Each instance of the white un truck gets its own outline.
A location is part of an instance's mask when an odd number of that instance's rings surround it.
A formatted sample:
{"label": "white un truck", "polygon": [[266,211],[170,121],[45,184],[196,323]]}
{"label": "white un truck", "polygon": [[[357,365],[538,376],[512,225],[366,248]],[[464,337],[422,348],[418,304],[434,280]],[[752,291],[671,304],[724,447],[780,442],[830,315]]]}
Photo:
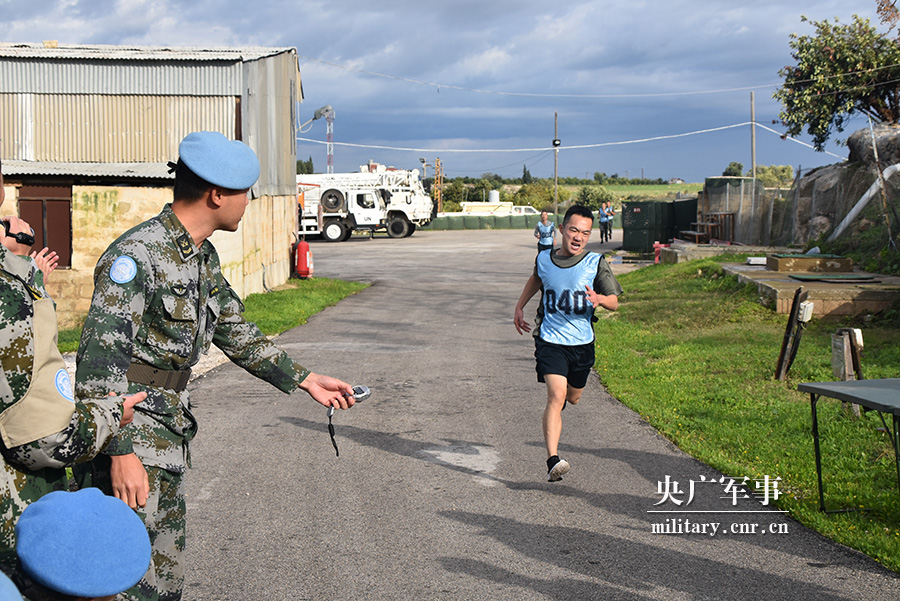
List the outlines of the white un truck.
{"label": "white un truck", "polygon": [[355,231],[367,231],[386,230],[391,238],[400,238],[410,236],[417,227],[428,225],[435,216],[435,205],[422,186],[418,170],[398,170],[371,162],[356,173],[310,174],[297,175],[300,234],[321,234],[326,240],[334,242],[346,240]]}

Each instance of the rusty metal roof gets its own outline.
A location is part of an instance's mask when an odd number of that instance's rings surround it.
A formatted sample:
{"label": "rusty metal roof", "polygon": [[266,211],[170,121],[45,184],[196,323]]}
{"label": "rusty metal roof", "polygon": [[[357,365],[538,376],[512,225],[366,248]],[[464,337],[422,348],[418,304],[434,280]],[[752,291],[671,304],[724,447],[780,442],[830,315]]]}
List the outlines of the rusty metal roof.
{"label": "rusty metal roof", "polygon": [[3,160],[3,172],[6,177],[19,176],[41,176],[125,178],[174,180],[174,175],[168,173],[168,166],[164,163],[98,163],[56,162],[11,160]]}
{"label": "rusty metal roof", "polygon": [[0,43],[0,57],[15,58],[46,58],[89,60],[137,60],[146,61],[161,60],[180,61],[184,60],[203,61],[242,61],[255,60],[295,50],[291,47],[249,47],[227,48],[173,47],[132,46],[120,45],[74,45],[63,44],[51,45],[28,43]]}

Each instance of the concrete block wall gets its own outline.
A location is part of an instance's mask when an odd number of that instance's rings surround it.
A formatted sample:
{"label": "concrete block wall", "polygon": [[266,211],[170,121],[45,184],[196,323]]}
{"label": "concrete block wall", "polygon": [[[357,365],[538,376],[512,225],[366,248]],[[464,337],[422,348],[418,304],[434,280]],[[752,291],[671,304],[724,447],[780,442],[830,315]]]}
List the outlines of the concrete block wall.
{"label": "concrete block wall", "polygon": [[[89,309],[93,289],[93,273],[96,263],[109,244],[129,228],[159,213],[164,205],[172,201],[172,188],[166,187],[74,186],[72,204],[72,267],[65,269],[57,269],[48,280],[48,290],[56,302],[58,319],[61,329],[77,325]],[[241,297],[257,292],[264,292],[263,271],[266,285],[271,288],[287,281],[290,274],[290,252],[293,231],[296,226],[296,200],[293,196],[251,199],[238,232],[217,232],[211,239],[219,252],[225,276]],[[4,214],[18,214],[14,187],[6,186],[7,200],[0,211]]]}

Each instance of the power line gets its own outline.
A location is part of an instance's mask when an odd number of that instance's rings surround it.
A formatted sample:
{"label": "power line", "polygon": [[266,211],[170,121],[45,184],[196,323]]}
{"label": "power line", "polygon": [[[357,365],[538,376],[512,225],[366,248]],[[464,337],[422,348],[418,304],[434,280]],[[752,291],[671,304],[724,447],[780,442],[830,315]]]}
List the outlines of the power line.
{"label": "power line", "polygon": [[[513,92],[473,88],[455,85],[438,83],[371,71],[302,55],[297,56],[301,58],[337,68],[382,78],[400,81],[441,89],[448,89],[501,96],[547,98],[596,99],[617,99],[685,96],[701,95],[754,90],[782,86],[786,87],[818,81],[818,79],[812,79],[799,80],[788,83],[771,83],[731,88],[677,92],[616,94],[564,94]],[[827,76],[825,80],[876,72],[882,70],[900,67],[900,63]],[[851,88],[846,91],[863,89],[886,84],[874,84],[870,86]]]}
{"label": "power line", "polygon": [[[342,142],[334,142],[334,144],[352,147],[367,148],[387,150],[446,153],[489,153],[512,152],[540,152],[554,150],[554,147],[502,149],[479,149],[425,148],[395,147],[380,145],[370,145]],[[588,144],[560,147],[561,150],[571,150],[640,143],[659,140],[677,138],[730,129],[749,125],[750,121],[737,124],[678,134],[666,135],[634,140]],[[325,143],[318,140],[307,138],[298,137],[298,140],[321,144]]]}
{"label": "power line", "polygon": [[[412,152],[453,153],[494,153],[517,152],[541,152],[555,150],[555,147],[530,148],[480,149],[424,148],[400,147],[342,142],[333,142],[333,144],[349,147]],[[639,139],[611,142],[607,142],[558,147],[562,151],[588,149],[641,143],[679,138],[727,130],[752,125],[750,121],[741,123],[677,134],[665,135]],[[783,134],[757,122],[756,126],[773,133],[784,139],[790,140],[813,149],[812,145],[790,137],[785,138]],[[314,139],[298,137],[296,140],[320,144],[326,143]],[[825,151],[826,154],[843,159],[840,155]]]}

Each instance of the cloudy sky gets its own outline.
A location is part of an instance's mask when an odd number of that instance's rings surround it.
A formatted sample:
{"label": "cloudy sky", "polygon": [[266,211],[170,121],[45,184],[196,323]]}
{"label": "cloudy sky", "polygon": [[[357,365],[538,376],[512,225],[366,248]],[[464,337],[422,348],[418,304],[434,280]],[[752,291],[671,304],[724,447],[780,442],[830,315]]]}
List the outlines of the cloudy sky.
{"label": "cloudy sky", "polygon": [[[305,97],[300,116],[305,121],[322,105],[334,106],[335,171],[351,171],[370,159],[403,168],[420,167],[419,157],[442,160],[447,177],[491,172],[518,178],[526,165],[533,176],[550,177],[553,173],[554,111],[559,114],[559,175],[592,176],[595,171],[647,178],[680,177],[692,183],[720,173],[733,160],[751,168],[751,134],[750,121],[751,91],[755,93],[757,122],[779,131],[778,105],[771,97],[779,84],[778,70],[791,62],[788,34],[813,31],[801,18],[849,21],[854,13],[877,21],[874,0],[749,0],[741,4],[719,0],[449,0],[445,1],[275,0],[0,0],[0,41],[207,47],[290,46],[298,49]],[[757,165],[786,164],[805,169],[841,161],[765,130],[757,129]],[[325,119],[313,123],[298,145],[298,158],[312,157],[317,171],[325,171]],[[847,150],[833,144],[828,150],[843,157]],[[858,119],[843,136],[867,125]]]}

